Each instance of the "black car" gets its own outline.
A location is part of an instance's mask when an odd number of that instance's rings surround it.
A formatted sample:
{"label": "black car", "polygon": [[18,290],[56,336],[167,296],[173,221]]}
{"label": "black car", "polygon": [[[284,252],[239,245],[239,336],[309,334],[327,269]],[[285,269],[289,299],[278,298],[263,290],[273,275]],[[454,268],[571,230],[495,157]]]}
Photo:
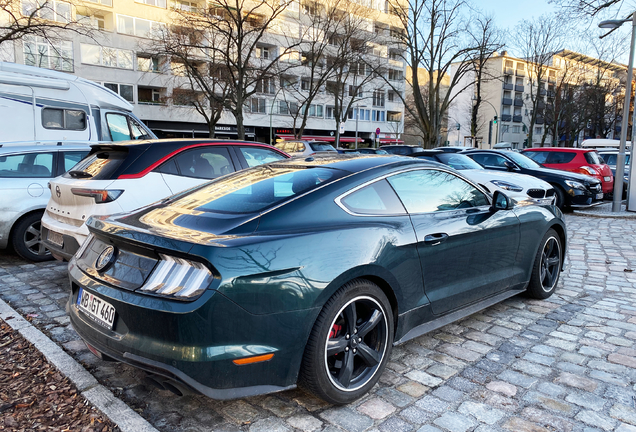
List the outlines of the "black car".
{"label": "black car", "polygon": [[367,147],[367,148],[348,149],[344,149],[343,148],[342,153],[348,154],[346,153],[361,154],[380,154],[385,155],[390,154],[390,153],[383,149],[377,148],[371,148]]}
{"label": "black car", "polygon": [[437,147],[433,149],[435,150],[439,150],[446,153],[456,153],[464,151],[473,149],[473,147],[467,146],[440,146],[442,147]]}
{"label": "black car", "polygon": [[473,149],[461,153],[471,158],[487,169],[515,172],[536,177],[549,183],[554,187],[556,194],[556,205],[562,209],[566,207],[586,207],[599,202],[603,199],[602,185],[600,181],[590,176],[564,171],[546,168],[526,156],[516,152],[500,150],[489,150]]}
{"label": "black car", "polygon": [[387,145],[379,147],[388,153],[396,155],[410,155],[424,150],[423,148],[418,146],[404,145]]}

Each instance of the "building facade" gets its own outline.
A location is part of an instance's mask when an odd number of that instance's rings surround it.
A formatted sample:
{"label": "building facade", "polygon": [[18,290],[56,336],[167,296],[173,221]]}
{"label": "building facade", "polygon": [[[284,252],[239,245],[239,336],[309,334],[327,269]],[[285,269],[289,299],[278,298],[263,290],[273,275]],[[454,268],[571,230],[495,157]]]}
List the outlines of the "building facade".
{"label": "building facade", "polygon": [[[160,137],[208,137],[210,133],[204,118],[191,105],[178,103],[178,93],[186,82],[172,60],[155,54],[153,48],[153,33],[166,28],[182,13],[194,13],[211,5],[202,0],[89,0],[71,4],[56,0],[48,0],[55,13],[46,19],[81,21],[95,30],[91,37],[68,32],[66,38],[51,40],[30,36],[19,42],[3,46],[0,52],[0,60],[64,71],[99,83],[119,94],[134,106],[133,112]],[[369,49],[369,55],[386,65],[384,76],[366,80],[364,88],[359,89],[355,106],[350,109],[343,126],[333,118],[333,99],[327,91],[321,91],[309,107],[297,107],[310,113],[304,135],[317,139],[334,140],[337,129],[343,130],[341,143],[353,142],[356,135],[369,144],[400,140],[403,129],[404,106],[395,91],[404,88],[405,64],[401,59],[401,52],[388,42],[384,46],[379,38]],[[300,61],[292,76],[287,73],[260,87],[244,106],[246,139],[267,142],[292,137],[295,125],[284,95],[286,87],[293,86],[296,91],[303,91],[305,72]],[[260,59],[276,58],[282,47],[276,29],[302,29],[303,15],[307,13],[307,4],[294,1],[289,4],[253,53]],[[373,12],[367,31],[386,35],[386,42],[396,27],[395,16],[387,13],[388,1],[375,0],[361,6]],[[230,111],[224,111],[214,131],[215,138],[237,138],[236,122]],[[371,74],[371,69],[360,68],[349,77],[350,85],[355,85],[356,74]],[[23,13],[28,13],[30,5],[39,0],[22,0]],[[315,37],[329,37],[323,34]]]}

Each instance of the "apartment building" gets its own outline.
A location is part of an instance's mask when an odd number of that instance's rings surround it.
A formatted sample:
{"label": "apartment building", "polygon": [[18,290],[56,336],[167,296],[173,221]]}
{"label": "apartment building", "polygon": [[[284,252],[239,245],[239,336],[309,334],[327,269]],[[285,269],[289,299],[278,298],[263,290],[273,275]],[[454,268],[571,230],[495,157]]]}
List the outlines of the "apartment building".
{"label": "apartment building", "polygon": [[[211,6],[204,0],[88,0],[72,4],[57,0],[48,0],[55,13],[41,18],[59,20],[77,19],[96,30],[91,38],[70,32],[60,40],[51,41],[33,36],[0,49],[0,60],[10,61],[68,72],[99,83],[119,94],[134,106],[134,113],[160,137],[208,137],[210,132],[204,118],[189,104],[181,103],[180,93],[185,91],[187,81],[179,67],[171,58],[158,56],[153,48],[153,34],[164,29],[183,13],[196,13]],[[351,143],[356,135],[368,143],[399,141],[403,130],[404,107],[396,92],[404,88],[405,64],[401,59],[401,50],[391,43],[393,32],[398,31],[396,17],[389,13],[387,0],[360,0],[357,4],[369,11],[368,31],[380,36],[367,48],[372,62],[386,64],[384,77],[366,78],[364,87],[358,90],[356,103],[347,114],[341,143]],[[264,142],[291,137],[294,132],[293,112],[308,110],[309,118],[304,134],[308,137],[333,141],[340,124],[334,118],[333,96],[323,89],[309,106],[294,106],[286,89],[303,91],[307,82],[303,52],[285,57],[284,61],[297,62],[297,67],[287,69],[286,74],[259,84],[257,91],[244,107],[246,139]],[[303,0],[290,3],[262,39],[254,54],[261,62],[276,58],[285,48],[281,32],[304,34],[303,21],[315,3]],[[237,138],[236,121],[229,111],[223,113],[214,131],[215,138]],[[353,88],[356,81],[371,74],[373,70],[360,63],[346,84]],[[29,9],[43,0],[22,0],[23,12],[28,13]],[[326,38],[330,35],[313,35]]]}
{"label": "apartment building", "polygon": [[[564,136],[553,136],[553,127],[545,116],[546,112],[555,109],[555,99],[557,90],[564,82],[573,86],[582,86],[592,82],[599,73],[599,68],[603,68],[603,80],[619,81],[626,70],[625,66],[603,62],[588,56],[566,50],[562,50],[553,54],[550,62],[544,66],[541,87],[537,87],[536,79],[531,78],[536,66],[523,59],[515,58],[504,51],[493,56],[486,64],[488,80],[482,83],[481,94],[482,102],[480,106],[476,134],[471,135],[471,111],[476,99],[475,91],[475,73],[471,72],[465,75],[456,89],[461,89],[449,111],[449,145],[476,145],[481,148],[491,148],[495,143],[508,142],[516,149],[546,145],[563,145]],[[590,128],[584,127],[575,139],[579,142],[590,134]],[[537,110],[534,124],[530,125],[533,109]],[[528,142],[530,126],[532,129],[532,143]],[[458,70],[455,65],[451,74]]]}

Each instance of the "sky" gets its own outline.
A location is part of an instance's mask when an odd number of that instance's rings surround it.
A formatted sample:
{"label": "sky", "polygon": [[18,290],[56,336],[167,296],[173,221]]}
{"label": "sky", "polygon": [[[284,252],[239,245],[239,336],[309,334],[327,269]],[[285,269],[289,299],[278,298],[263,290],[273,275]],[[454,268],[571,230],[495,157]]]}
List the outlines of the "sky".
{"label": "sky", "polygon": [[488,14],[494,14],[496,23],[499,27],[513,30],[515,25],[522,19],[530,19],[534,16],[537,17],[545,13],[553,12],[557,9],[545,0],[477,0],[472,3]]}

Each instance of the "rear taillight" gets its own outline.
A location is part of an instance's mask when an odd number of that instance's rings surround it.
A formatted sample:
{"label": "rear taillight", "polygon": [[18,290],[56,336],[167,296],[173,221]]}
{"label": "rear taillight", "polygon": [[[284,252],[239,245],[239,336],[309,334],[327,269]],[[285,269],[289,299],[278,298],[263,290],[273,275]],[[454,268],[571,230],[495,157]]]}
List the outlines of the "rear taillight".
{"label": "rear taillight", "polygon": [[139,291],[181,300],[191,300],[201,295],[212,281],[213,276],[209,269],[201,263],[180,258],[160,254],[161,259],[147,282]]}
{"label": "rear taillight", "polygon": [[589,166],[582,166],[577,169],[577,172],[588,175],[594,176],[599,174],[595,169]]}
{"label": "rear taillight", "polygon": [[93,189],[75,188],[70,189],[74,195],[79,196],[90,197],[94,198],[96,203],[106,203],[111,202],[117,199],[125,191],[121,190],[101,190]]}

